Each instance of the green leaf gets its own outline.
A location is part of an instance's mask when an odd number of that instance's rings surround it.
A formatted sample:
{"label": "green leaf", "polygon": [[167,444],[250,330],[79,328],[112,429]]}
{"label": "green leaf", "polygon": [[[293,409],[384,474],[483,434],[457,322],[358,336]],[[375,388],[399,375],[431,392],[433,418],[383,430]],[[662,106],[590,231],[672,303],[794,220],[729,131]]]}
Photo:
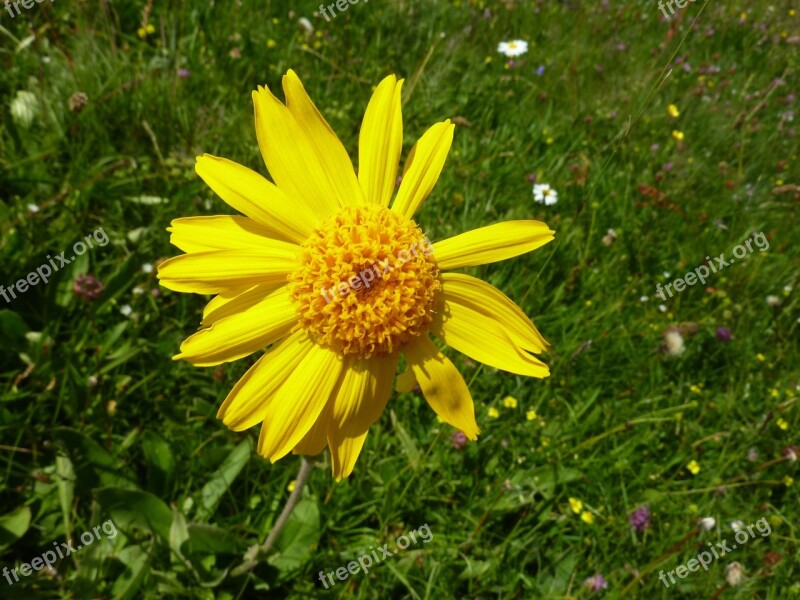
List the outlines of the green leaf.
{"label": "green leaf", "polygon": [[202,522],[207,520],[214,512],[222,497],[248,461],[251,454],[251,443],[249,439],[240,443],[229,455],[202,489],[195,520]]}
{"label": "green leaf", "polygon": [[169,489],[175,466],[175,461],[169,444],[157,434],[148,430],[142,435],[142,445],[145,461],[147,465],[147,475],[148,489],[159,496],[165,496]]}
{"label": "green leaf", "polygon": [[31,511],[29,507],[23,506],[15,510],[0,517],[0,551],[4,550],[24,535],[30,527],[31,517]]}
{"label": "green leaf", "polygon": [[322,534],[319,509],[315,500],[306,498],[300,501],[292,512],[284,528],[276,541],[275,546],[278,552],[269,559],[270,564],[282,571],[289,571],[299,569],[316,546]]}
{"label": "green leaf", "polygon": [[64,521],[65,532],[67,533],[67,537],[71,537],[72,531],[72,510],[74,494],[75,480],[76,475],[71,460],[65,456],[56,456],[56,482],[58,490],[59,501]]}
{"label": "green leaf", "polygon": [[137,592],[149,570],[149,566],[153,555],[152,547],[146,550],[139,546],[129,546],[117,553],[117,557],[126,567],[122,575],[118,576],[112,587],[111,593],[114,600],[131,600],[137,596]]}
{"label": "green leaf", "polygon": [[97,443],[82,432],[70,428],[62,427],[56,429],[53,433],[54,437],[64,448],[70,457],[76,474],[76,481],[85,490],[103,486],[117,486],[126,485],[134,488],[134,478],[122,462],[110,454]]}
{"label": "green leaf", "polygon": [[95,496],[96,500],[104,510],[110,514],[112,519],[118,528],[124,529],[134,527],[150,531],[167,543],[170,539],[170,532],[173,519],[172,511],[163,501],[156,496],[148,492],[121,488],[109,487],[97,490]]}

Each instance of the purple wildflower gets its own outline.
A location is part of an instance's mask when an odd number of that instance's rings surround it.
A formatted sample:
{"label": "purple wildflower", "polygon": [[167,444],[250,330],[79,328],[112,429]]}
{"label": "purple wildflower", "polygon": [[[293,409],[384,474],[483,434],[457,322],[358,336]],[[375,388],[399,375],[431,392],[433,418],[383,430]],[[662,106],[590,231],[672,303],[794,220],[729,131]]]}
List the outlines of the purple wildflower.
{"label": "purple wildflower", "polygon": [[467,439],[464,433],[460,431],[457,431],[452,434],[451,439],[452,444],[455,449],[460,450],[464,448],[467,444]]}
{"label": "purple wildflower", "polygon": [[90,302],[98,299],[105,288],[105,284],[90,273],[86,275],[81,274],[74,280],[72,290],[75,295],[83,300]]}
{"label": "purple wildflower", "polygon": [[590,589],[590,591],[597,591],[605,589],[609,586],[607,582],[602,575],[599,573],[595,575],[584,580],[584,586]]}
{"label": "purple wildflower", "polygon": [[715,333],[716,339],[720,342],[726,343],[730,342],[732,338],[732,334],[730,330],[726,327],[718,327]]}
{"label": "purple wildflower", "polygon": [[631,525],[637,532],[642,533],[650,527],[650,516],[649,504],[640,507],[630,514],[628,518]]}

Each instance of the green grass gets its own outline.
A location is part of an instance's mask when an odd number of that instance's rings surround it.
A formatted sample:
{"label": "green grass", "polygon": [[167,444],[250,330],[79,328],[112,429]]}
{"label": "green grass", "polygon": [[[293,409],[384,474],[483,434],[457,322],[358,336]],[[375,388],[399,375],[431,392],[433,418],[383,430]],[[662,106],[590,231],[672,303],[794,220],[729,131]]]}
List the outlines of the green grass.
{"label": "green grass", "polygon": [[[315,1],[156,2],[149,19],[156,33],[139,39],[144,3],[60,1],[37,4],[14,19],[0,11],[0,284],[8,286],[100,227],[111,239],[8,304],[0,299],[0,500],[0,564],[11,569],[112,518],[119,533],[11,586],[0,576],[0,595],[23,598],[506,598],[663,597],[798,598],[798,468],[780,452],[797,441],[800,374],[797,188],[779,193],[774,188],[798,184],[796,17],[789,2],[690,3],[672,36],[655,2],[593,3],[374,0],[354,5],[329,23],[314,15]],[[500,372],[450,352],[473,393],[482,436],[461,451],[451,445],[452,429],[438,421],[419,393],[397,395],[372,430],[352,477],[336,485],[323,457],[274,553],[248,577],[230,576],[249,546],[262,541],[283,506],[300,461],[294,456],[270,466],[251,449],[258,431],[234,434],[214,418],[218,406],[255,357],[209,370],[170,360],[184,338],[198,329],[205,298],[162,290],[143,266],[176,254],[165,230],[173,217],[233,213],[193,172],[194,156],[208,151],[266,173],[256,142],[250,93],[260,83],[280,91],[280,76],[292,67],[355,158],[361,117],[374,85],[390,72],[404,78],[404,154],[433,122],[461,116],[444,174],[416,219],[433,241],[501,220],[539,218],[557,232],[555,241],[529,255],[468,271],[496,285],[521,306],[551,343],[549,379],[535,380]],[[685,563],[713,542],[733,541],[732,520],[754,523],[764,517],[771,530],[666,590],[657,575]],[[654,290],[746,240],[753,232],[765,232],[770,249],[754,253],[663,303]],[[426,523],[434,537],[323,591],[317,573],[332,571]],[[77,274],[93,272],[107,287],[99,301],[83,302],[70,291]],[[691,325],[683,354],[671,357],[661,350],[666,328]],[[530,173],[559,191],[559,204],[548,208],[532,201]],[[509,69],[496,44],[516,37],[529,40],[530,50]],[[11,114],[11,101],[25,89],[35,95],[30,126]],[[653,525],[642,534],[633,531],[626,515],[649,503]],[[725,568],[737,560],[748,577],[725,590]],[[90,98],[83,112],[70,112],[69,97],[80,90]],[[593,594],[582,582],[600,572],[609,588]],[[321,35],[306,38],[296,22],[307,16]],[[576,497],[595,520],[586,524],[569,506]],[[715,517],[717,526],[694,537],[701,517]],[[716,341],[715,329],[731,329],[731,343]],[[502,405],[508,394],[519,400],[516,409]],[[611,246],[602,242],[610,228],[617,234]]]}

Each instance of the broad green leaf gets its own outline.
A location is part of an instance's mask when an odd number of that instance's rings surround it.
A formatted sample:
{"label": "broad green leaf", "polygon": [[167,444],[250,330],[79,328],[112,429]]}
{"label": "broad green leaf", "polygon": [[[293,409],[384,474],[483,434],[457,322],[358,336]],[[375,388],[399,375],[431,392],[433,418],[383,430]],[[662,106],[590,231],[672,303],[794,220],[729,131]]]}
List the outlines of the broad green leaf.
{"label": "broad green leaf", "polygon": [[57,456],[55,465],[56,469],[56,482],[58,490],[59,501],[64,521],[65,530],[67,537],[71,537],[72,531],[72,510],[76,475],[71,460],[65,456]]}
{"label": "broad green leaf", "polygon": [[160,498],[146,491],[110,487],[96,490],[95,498],[103,510],[111,515],[111,519],[119,529],[126,529],[132,527],[148,530],[160,537],[163,541],[168,542],[170,538],[170,531],[173,519],[172,511]]}
{"label": "broad green leaf", "polygon": [[169,444],[157,434],[148,430],[143,433],[142,440],[143,453],[147,467],[147,477],[148,489],[159,496],[165,496],[168,492],[171,482],[175,466],[173,455]]}
{"label": "broad green leaf", "polygon": [[123,462],[110,454],[96,442],[83,433],[70,428],[63,427],[57,429],[53,432],[54,438],[60,442],[70,457],[76,476],[76,483],[84,489],[90,489],[105,486],[125,486],[134,487],[133,477]]}
{"label": "broad green leaf", "polygon": [[31,511],[29,507],[23,506],[15,510],[0,517],[0,551],[4,550],[24,535],[30,527],[31,517]]}
{"label": "broad green leaf", "polygon": [[150,562],[153,555],[152,546],[148,549],[144,549],[140,546],[129,546],[120,551],[117,555],[118,559],[126,566],[125,571],[117,578],[112,587],[111,592],[114,600],[132,600],[133,598],[140,597],[137,593],[149,570]]}
{"label": "broad green leaf", "polygon": [[269,559],[270,564],[282,571],[292,571],[302,566],[308,556],[315,548],[321,536],[320,514],[316,501],[309,498],[305,498],[299,502],[291,514],[284,528],[276,540],[275,548],[279,551]]}
{"label": "broad green leaf", "polygon": [[195,520],[202,522],[207,520],[215,511],[222,497],[249,460],[251,453],[251,443],[249,439],[240,443],[230,454],[202,489]]}

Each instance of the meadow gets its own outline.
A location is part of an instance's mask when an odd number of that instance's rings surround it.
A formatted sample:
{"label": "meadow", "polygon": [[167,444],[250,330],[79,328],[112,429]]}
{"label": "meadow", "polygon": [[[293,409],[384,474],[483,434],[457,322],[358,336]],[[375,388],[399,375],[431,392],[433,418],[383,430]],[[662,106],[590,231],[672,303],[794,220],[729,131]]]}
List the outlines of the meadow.
{"label": "meadow", "polygon": [[[327,21],[312,0],[28,2],[0,10],[0,470],[0,598],[405,598],[800,598],[800,474],[797,467],[800,421],[800,169],[797,134],[799,17],[793,1],[686,2],[667,18],[656,1],[372,0],[338,7]],[[158,284],[158,264],[179,253],[165,228],[179,216],[235,214],[195,173],[195,158],[206,153],[228,158],[268,176],[256,139],[251,92],[265,84],[282,100],[281,76],[294,69],[355,162],[361,121],[372,91],[387,74],[403,78],[403,159],[430,125],[451,118],[457,128],[441,178],[415,219],[432,242],[500,221],[535,218],[555,231],[555,240],[530,254],[465,270],[502,290],[530,317],[552,347],[542,357],[551,374],[542,380],[507,373],[446,350],[470,387],[481,434],[473,443],[436,417],[418,388],[394,392],[348,479],[334,481],[328,453],[315,460],[296,507],[269,553],[241,569],[272,528],[296,483],[301,458],[290,455],[272,465],[257,454],[258,428],[234,433],[215,417],[222,401],[258,355],[204,369],[171,358],[198,328],[208,297],[173,292]],[[526,51],[508,57],[499,44],[526,41]]]}

